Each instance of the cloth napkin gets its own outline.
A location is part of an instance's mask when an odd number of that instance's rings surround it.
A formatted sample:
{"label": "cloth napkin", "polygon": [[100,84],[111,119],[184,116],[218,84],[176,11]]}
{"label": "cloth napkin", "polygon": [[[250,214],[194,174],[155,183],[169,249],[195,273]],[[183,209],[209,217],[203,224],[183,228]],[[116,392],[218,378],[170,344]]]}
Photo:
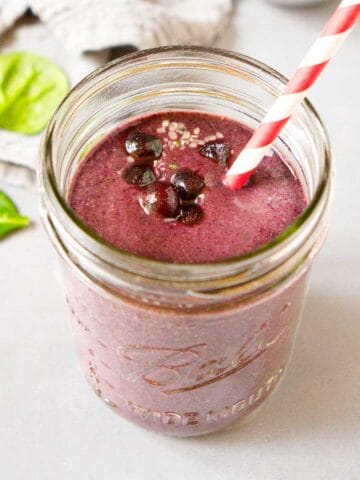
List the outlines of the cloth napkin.
{"label": "cloth napkin", "polygon": [[[107,61],[111,52],[122,53],[121,47],[127,52],[129,46],[140,49],[179,44],[207,45],[212,43],[222,30],[229,18],[232,10],[232,0],[0,0],[0,52],[25,50],[39,53],[53,60],[66,71],[73,85],[92,70]],[[33,189],[36,182],[36,169],[40,135],[26,136],[0,129],[0,180]],[[23,15],[30,10],[34,16]]]}

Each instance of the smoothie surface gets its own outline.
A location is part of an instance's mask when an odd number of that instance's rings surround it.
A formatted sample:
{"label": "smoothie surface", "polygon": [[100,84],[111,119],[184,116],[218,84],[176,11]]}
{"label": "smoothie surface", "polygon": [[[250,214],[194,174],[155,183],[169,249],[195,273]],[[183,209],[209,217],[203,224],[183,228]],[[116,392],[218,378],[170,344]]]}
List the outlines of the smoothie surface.
{"label": "smoothie surface", "polygon": [[[217,261],[248,253],[265,244],[284,231],[305,209],[306,201],[301,184],[291,170],[275,152],[264,158],[247,185],[238,191],[233,191],[224,186],[222,180],[228,168],[242,149],[251,135],[251,131],[234,120],[201,112],[178,112],[174,111],[154,114],[117,128],[104,137],[83,159],[77,170],[68,195],[68,201],[79,218],[99,236],[118,248],[149,258],[177,263],[197,263]],[[138,200],[152,184],[142,188],[130,184],[125,180],[124,171],[134,165],[145,163],[126,152],[125,143],[130,133],[134,130],[155,136],[162,141],[162,154],[150,164],[157,181],[171,182],[175,174],[186,169],[195,173],[204,181],[204,186],[192,203],[201,208],[202,218],[191,226],[173,218],[146,213],[143,202]],[[226,165],[200,153],[201,148],[215,143],[228,147],[230,153]]]}

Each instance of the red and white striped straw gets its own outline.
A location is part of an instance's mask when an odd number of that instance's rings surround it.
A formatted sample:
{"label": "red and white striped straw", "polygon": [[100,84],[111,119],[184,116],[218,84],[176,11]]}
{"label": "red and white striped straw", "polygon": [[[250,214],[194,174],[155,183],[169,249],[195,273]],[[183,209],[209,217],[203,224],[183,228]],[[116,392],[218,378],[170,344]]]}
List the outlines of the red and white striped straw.
{"label": "red and white striped straw", "polygon": [[224,183],[234,190],[240,189],[248,180],[258,165],[269,150],[282,129],[303,100],[310,88],[315,82],[326,65],[339,49],[360,15],[360,0],[343,0],[328,21],[323,30],[306,55],[293,76],[286,86],[283,92],[276,100],[265,117],[227,173]]}

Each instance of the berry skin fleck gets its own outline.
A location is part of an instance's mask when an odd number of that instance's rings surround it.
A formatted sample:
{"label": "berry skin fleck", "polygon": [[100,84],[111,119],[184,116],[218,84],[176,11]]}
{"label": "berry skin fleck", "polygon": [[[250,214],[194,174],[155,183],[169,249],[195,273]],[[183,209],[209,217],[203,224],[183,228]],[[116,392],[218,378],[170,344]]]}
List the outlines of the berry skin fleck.
{"label": "berry skin fleck", "polygon": [[229,145],[222,141],[216,140],[218,141],[212,141],[207,143],[200,147],[199,152],[201,155],[206,157],[217,162],[221,166],[226,166],[231,153],[231,149]]}
{"label": "berry skin fleck", "polygon": [[142,188],[156,181],[156,178],[151,166],[144,164],[136,164],[129,167],[125,168],[122,173],[122,177],[127,183],[136,187]]}
{"label": "berry skin fleck", "polygon": [[171,183],[175,186],[179,193],[179,195],[182,200],[189,201],[193,200],[200,194],[203,189],[205,185],[204,180],[196,173],[189,169],[181,169],[173,175],[171,179]]}
{"label": "berry skin fleck", "polygon": [[200,223],[204,216],[204,211],[199,205],[193,204],[189,205],[185,205],[181,210],[181,214],[180,219],[183,224],[190,226]]}
{"label": "berry skin fleck", "polygon": [[178,193],[172,184],[164,181],[158,181],[146,187],[146,188],[141,194],[139,200],[140,204],[145,212],[150,215],[160,216],[164,218],[175,218],[179,214],[180,206],[180,201]]}
{"label": "berry skin fleck", "polygon": [[136,158],[144,160],[152,161],[160,157],[162,153],[163,146],[161,140],[155,136],[141,132],[138,130],[132,130],[128,135],[125,144],[125,148],[128,154]]}

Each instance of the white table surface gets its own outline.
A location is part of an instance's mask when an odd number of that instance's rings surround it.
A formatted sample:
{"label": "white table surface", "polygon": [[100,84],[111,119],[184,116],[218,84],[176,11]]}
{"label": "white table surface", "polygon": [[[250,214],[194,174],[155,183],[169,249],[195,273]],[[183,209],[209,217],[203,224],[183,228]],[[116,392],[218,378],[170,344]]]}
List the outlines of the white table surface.
{"label": "white table surface", "polygon": [[[6,480],[119,480],[196,480],[205,478],[209,480],[360,480],[360,156],[360,25],[312,92],[311,97],[326,123],[331,137],[337,168],[336,190],[332,225],[327,242],[313,269],[310,289],[291,364],[285,380],[253,421],[230,431],[196,439],[172,439],[147,432],[117,417],[99,401],[82,378],[73,351],[55,255],[40,224],[36,194],[2,185],[0,187],[13,197],[23,213],[31,217],[32,227],[12,236],[0,243],[0,478]],[[320,28],[335,2],[309,9],[282,9],[254,0],[241,0],[231,27],[218,44],[259,58],[289,75]]]}

